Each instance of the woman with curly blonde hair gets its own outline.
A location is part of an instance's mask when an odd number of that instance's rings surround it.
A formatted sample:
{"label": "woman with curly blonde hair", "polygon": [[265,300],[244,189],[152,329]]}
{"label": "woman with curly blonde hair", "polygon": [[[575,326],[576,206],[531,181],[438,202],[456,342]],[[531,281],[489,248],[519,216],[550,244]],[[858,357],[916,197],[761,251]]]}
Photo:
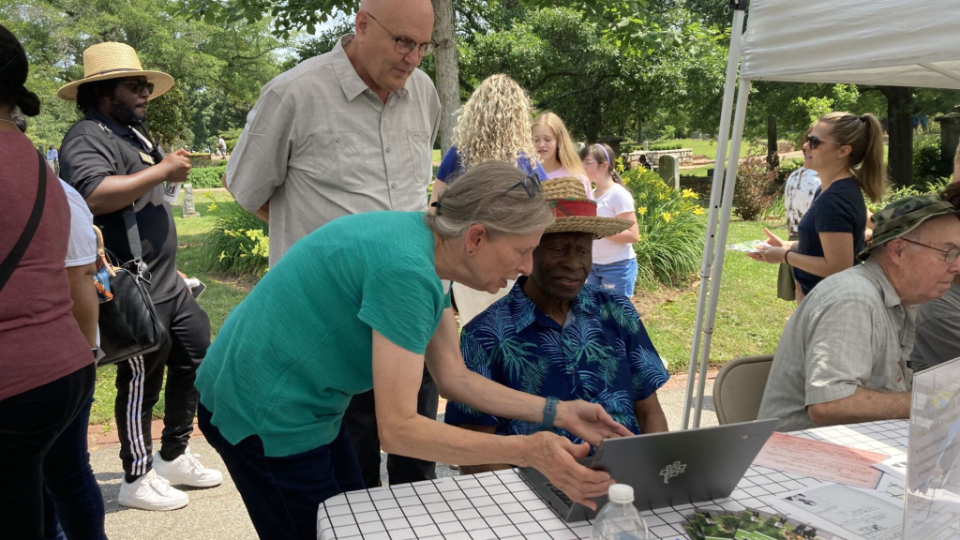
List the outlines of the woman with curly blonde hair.
{"label": "woman with curly blonde hair", "polygon": [[534,146],[548,179],[564,177],[575,177],[582,182],[588,194],[592,194],[592,187],[573,141],[565,125],[560,117],[554,113],[549,111],[541,114],[534,120],[532,131]]}
{"label": "woman with curly blonde hair", "polygon": [[459,120],[455,142],[443,158],[437,173],[437,181],[434,185],[431,202],[435,201],[446,186],[474,165],[491,160],[514,164],[529,175],[535,174],[542,180],[546,179],[546,174],[537,160],[529,126],[532,110],[528,96],[515,80],[503,74],[495,74],[482,81],[464,106]]}
{"label": "woman with curly blonde hair", "polygon": [[[437,172],[431,199],[431,206],[435,206],[438,199],[447,187],[466,171],[484,162],[495,161],[513,164],[528,176],[534,176],[540,180],[546,180],[546,174],[536,157],[530,130],[532,108],[528,97],[516,81],[503,74],[495,74],[482,81],[464,106],[459,121],[455,143],[445,155]],[[500,298],[506,295],[513,286],[512,280],[496,294],[475,290],[457,283],[453,283],[453,296],[460,318],[460,324],[464,325]]]}

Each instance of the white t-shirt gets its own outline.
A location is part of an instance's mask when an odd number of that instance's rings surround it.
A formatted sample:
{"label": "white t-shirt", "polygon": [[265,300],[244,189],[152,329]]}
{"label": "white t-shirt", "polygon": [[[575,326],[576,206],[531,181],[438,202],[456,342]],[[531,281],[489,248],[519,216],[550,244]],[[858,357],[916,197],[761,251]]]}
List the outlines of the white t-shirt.
{"label": "white t-shirt", "polygon": [[65,265],[67,268],[86,265],[95,262],[97,257],[97,238],[93,228],[93,217],[82,196],[70,185],[61,180],[61,184],[65,191],[71,212],[70,231]]}
{"label": "white t-shirt", "polygon": [[[635,207],[633,197],[627,189],[619,184],[614,184],[608,191],[598,198],[596,197],[598,217],[615,217],[622,213],[634,211]],[[609,264],[635,258],[636,256],[632,244],[626,244],[616,243],[606,239],[594,240],[593,249],[593,264]]]}
{"label": "white t-shirt", "polygon": [[[72,187],[61,179],[60,181],[67,197],[71,213],[69,238],[65,266],[67,268],[82,266],[95,262],[97,258],[97,238],[93,228],[93,216],[82,196]],[[100,345],[100,333],[98,327],[96,341]]]}
{"label": "white t-shirt", "polygon": [[591,184],[588,178],[582,174],[572,174],[564,167],[562,166],[552,173],[547,173],[547,179],[552,179],[564,177],[573,177],[579,179],[584,185],[588,198],[593,198],[592,194],[593,192]]}
{"label": "white t-shirt", "polygon": [[797,229],[800,221],[811,205],[816,191],[821,185],[821,181],[816,171],[804,168],[800,168],[792,173],[786,181],[784,200],[788,233],[791,238],[797,236]]}

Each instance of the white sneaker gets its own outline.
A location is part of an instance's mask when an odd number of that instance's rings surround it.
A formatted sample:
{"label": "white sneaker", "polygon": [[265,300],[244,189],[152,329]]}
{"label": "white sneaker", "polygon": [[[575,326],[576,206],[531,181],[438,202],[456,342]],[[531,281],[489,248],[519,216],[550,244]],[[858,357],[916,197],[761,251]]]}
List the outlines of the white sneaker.
{"label": "white sneaker", "polygon": [[182,455],[171,461],[164,460],[158,452],[154,455],[153,467],[157,474],[174,484],[200,488],[206,488],[218,486],[222,483],[223,477],[221,473],[214,469],[205,468],[200,461],[198,455],[191,454],[189,448]]}
{"label": "white sneaker", "polygon": [[118,500],[120,505],[127,507],[150,511],[166,511],[179,509],[184,507],[190,502],[187,494],[170,486],[169,482],[151,470],[147,474],[140,477],[135,482],[129,483],[124,479],[121,484]]}

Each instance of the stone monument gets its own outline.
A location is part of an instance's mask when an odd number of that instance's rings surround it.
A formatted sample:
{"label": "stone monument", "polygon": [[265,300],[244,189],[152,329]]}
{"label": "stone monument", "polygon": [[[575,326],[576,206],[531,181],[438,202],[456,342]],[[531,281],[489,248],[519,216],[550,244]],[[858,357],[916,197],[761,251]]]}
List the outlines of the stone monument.
{"label": "stone monument", "polygon": [[658,173],[663,180],[670,186],[674,187],[675,190],[680,191],[679,163],[677,157],[669,154],[666,154],[659,157],[659,164]]}
{"label": "stone monument", "polygon": [[184,196],[182,204],[182,217],[187,218],[200,217],[200,214],[196,211],[193,191],[193,187],[191,183],[185,183],[183,186]]}

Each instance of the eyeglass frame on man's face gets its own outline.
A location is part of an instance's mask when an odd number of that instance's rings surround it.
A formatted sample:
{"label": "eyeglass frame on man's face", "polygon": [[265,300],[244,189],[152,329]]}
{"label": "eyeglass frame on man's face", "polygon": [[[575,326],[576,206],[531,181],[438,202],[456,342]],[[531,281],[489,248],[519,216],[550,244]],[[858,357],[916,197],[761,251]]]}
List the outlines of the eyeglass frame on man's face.
{"label": "eyeglass frame on man's face", "polygon": [[146,78],[140,77],[136,78],[119,79],[116,84],[125,86],[137,95],[141,94],[143,90],[147,90],[148,96],[153,94],[155,87],[154,83],[148,81]]}
{"label": "eyeglass frame on man's face", "polygon": [[923,247],[939,252],[944,254],[944,262],[949,265],[955,263],[960,256],[960,248],[956,247],[949,250],[945,250],[924,244],[901,236],[900,239],[906,242]]}
{"label": "eyeglass frame on man's face", "polygon": [[403,37],[398,37],[391,32],[371,14],[365,13],[368,17],[379,25],[395,42],[395,51],[405,56],[415,50],[419,49],[420,57],[422,58],[431,55],[437,45],[437,42],[430,41],[422,43],[418,43],[411,39]]}

